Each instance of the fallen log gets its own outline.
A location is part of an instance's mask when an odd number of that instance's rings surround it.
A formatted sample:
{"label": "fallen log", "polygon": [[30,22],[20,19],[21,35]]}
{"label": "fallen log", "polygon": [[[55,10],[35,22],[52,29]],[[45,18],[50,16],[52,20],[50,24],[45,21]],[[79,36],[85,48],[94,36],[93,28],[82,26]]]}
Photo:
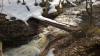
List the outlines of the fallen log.
{"label": "fallen log", "polygon": [[[80,29],[80,27],[72,25],[68,25],[67,23],[67,25],[62,23],[60,23],[54,20],[40,16],[39,17],[35,17],[35,19],[36,19],[43,23],[44,24],[53,26],[66,31],[70,32],[75,31],[79,31]],[[70,26],[70,27],[69,28],[69,26]]]}
{"label": "fallen log", "polygon": [[67,2],[73,6],[77,6],[77,5],[69,0],[66,0]]}

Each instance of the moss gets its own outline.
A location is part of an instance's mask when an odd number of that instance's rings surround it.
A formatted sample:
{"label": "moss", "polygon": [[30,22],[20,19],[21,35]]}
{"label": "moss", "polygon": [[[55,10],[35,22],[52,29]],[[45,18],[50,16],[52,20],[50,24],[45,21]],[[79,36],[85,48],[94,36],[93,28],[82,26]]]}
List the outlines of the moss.
{"label": "moss", "polygon": [[95,34],[100,36],[100,28],[98,28],[95,30]]}

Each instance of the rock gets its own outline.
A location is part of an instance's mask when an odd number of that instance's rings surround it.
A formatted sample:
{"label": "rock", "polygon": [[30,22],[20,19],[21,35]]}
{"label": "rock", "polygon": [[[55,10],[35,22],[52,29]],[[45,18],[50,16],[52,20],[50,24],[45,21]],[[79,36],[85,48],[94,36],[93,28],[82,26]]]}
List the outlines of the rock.
{"label": "rock", "polygon": [[[29,21],[30,23],[29,24],[31,25],[27,26],[23,21],[18,20],[10,21],[9,22],[6,18],[5,20],[5,15],[1,17],[0,15],[0,41],[2,41],[4,46],[2,47],[13,47],[20,46],[20,45],[28,43],[32,38],[34,35],[38,34],[38,25],[37,21],[33,20]],[[33,22],[34,22],[34,23],[33,24]]]}

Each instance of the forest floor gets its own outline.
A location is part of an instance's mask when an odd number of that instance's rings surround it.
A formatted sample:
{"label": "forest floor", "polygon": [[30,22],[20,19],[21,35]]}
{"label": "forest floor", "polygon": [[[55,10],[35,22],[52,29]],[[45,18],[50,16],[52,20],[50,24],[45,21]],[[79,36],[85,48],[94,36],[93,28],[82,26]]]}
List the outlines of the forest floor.
{"label": "forest floor", "polygon": [[[99,26],[94,26],[96,27],[90,28],[89,32],[90,30],[92,33],[92,30],[94,31],[93,35],[93,37],[91,33],[91,36],[84,35],[86,34],[83,32],[75,32],[73,33],[67,32],[63,30],[61,30],[57,28],[50,26],[49,25],[46,29],[48,32],[49,30],[48,38],[51,38],[51,41],[47,47],[44,51],[44,52],[41,53],[41,56],[44,56],[48,53],[46,52],[52,48],[55,48],[54,52],[55,56],[100,56],[100,34],[99,30],[100,30]],[[85,13],[86,16],[86,11],[85,6],[81,5],[77,7],[75,7],[67,8],[64,13],[61,14],[57,17],[55,19],[57,22],[64,23],[67,25],[67,24],[74,25],[75,25],[76,22],[76,25],[79,24],[78,26],[80,27],[80,25],[85,24],[87,23],[86,22],[82,23],[84,21],[80,21],[84,19],[81,18],[84,18],[82,15],[80,15],[82,12]],[[94,8],[94,16],[96,13],[96,16],[100,16],[98,14],[97,15]],[[100,19],[96,19],[95,21],[97,22],[95,24],[99,22]],[[89,26],[85,25],[84,27],[88,27]],[[87,18],[85,16],[85,19],[89,19]],[[98,31],[98,33],[94,32],[96,31]],[[100,10],[97,11],[100,12]]]}

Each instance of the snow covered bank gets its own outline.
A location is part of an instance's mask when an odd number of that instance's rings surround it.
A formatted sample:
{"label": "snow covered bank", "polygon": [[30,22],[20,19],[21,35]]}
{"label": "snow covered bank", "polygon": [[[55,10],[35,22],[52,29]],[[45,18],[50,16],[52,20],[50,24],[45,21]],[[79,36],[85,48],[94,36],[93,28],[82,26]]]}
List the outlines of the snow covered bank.
{"label": "snow covered bank", "polygon": [[[10,19],[10,17],[16,17],[16,20],[21,20],[25,22],[31,17],[34,17],[35,16],[35,17],[41,16],[43,12],[43,8],[39,6],[36,6],[34,4],[35,3],[35,0],[25,0],[26,5],[21,4],[23,3],[23,0],[20,0],[20,3],[17,3],[17,0],[3,0],[4,1],[0,0],[0,5],[1,5],[1,7],[0,7],[0,13],[7,14],[8,16],[7,16],[7,19]],[[42,2],[42,0],[36,0],[37,3],[41,3]],[[28,6],[29,8],[27,8]],[[2,6],[4,6],[2,7]],[[28,9],[30,9],[28,10]],[[56,1],[56,0],[55,1]],[[58,0],[59,1],[59,0]],[[55,4],[55,3],[54,4]],[[29,11],[30,10],[30,11]]]}
{"label": "snow covered bank", "polygon": [[[37,1],[33,0],[24,0],[25,1],[23,2],[23,0],[20,0],[19,1],[21,2],[18,3],[18,0],[6,0],[0,0],[0,13],[7,14],[7,17],[6,18],[10,20],[10,17],[15,17],[17,21],[18,20],[21,20],[25,22],[27,25],[27,20],[31,17],[35,17],[35,18],[39,16],[42,16],[43,10],[43,8],[38,5],[37,6],[33,5],[36,3],[35,2],[39,4],[40,2],[41,4],[42,0],[35,0]],[[53,0],[53,1],[48,3],[50,3],[50,10],[47,12],[50,13],[57,12],[56,8],[54,7],[60,4],[59,3],[60,0]],[[75,0],[70,0],[71,2]],[[23,3],[24,3],[26,4],[24,5]],[[46,17],[45,19],[47,19]],[[62,1],[64,0],[61,0]],[[42,20],[42,19],[41,18],[41,20]]]}
{"label": "snow covered bank", "polygon": [[[34,6],[34,4],[35,0],[25,0],[26,4],[27,5],[22,5],[23,1],[21,0],[20,0],[21,2],[22,3],[17,3],[17,0],[12,0],[14,1],[10,0],[9,1],[7,0],[3,0],[3,7],[4,8],[0,7],[0,10],[3,10],[1,11],[0,12],[1,13],[7,14],[7,19],[10,19],[10,17],[16,17],[16,20],[21,20],[25,22],[31,17],[34,15],[36,16],[40,16],[43,12],[41,7],[39,6]],[[26,6],[28,6],[30,10],[29,12]],[[40,1],[42,0],[37,0],[38,3],[42,2]]]}

